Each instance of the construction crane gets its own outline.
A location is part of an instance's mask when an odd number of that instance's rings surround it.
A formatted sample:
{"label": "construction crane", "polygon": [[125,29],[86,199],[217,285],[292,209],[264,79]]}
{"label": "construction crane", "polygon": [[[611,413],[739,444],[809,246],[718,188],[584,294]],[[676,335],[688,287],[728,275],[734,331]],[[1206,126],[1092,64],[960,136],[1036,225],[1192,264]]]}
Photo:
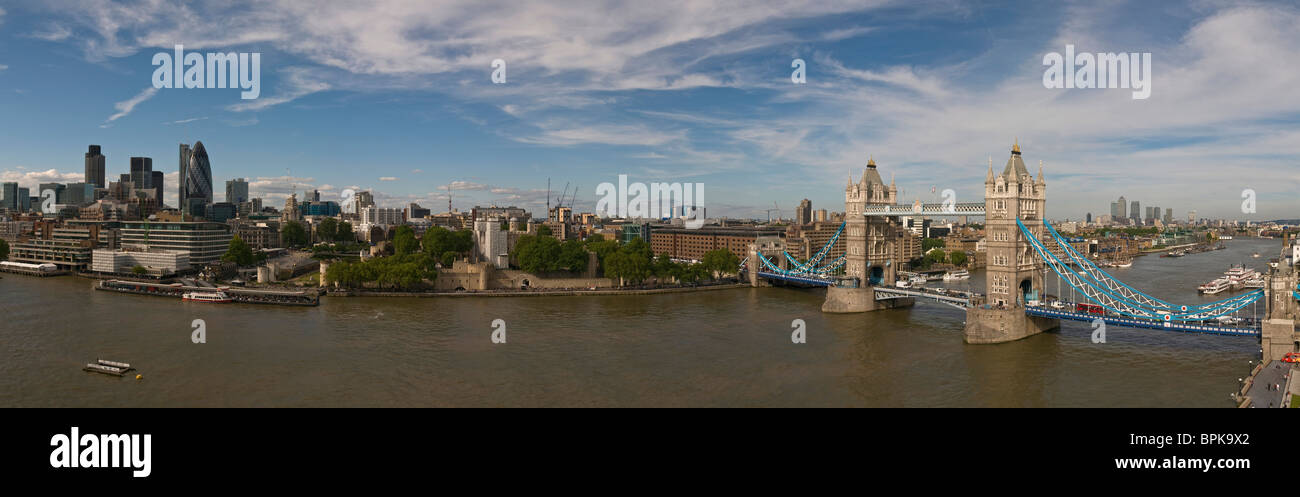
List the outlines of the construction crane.
{"label": "construction crane", "polygon": [[772,209],[768,209],[766,210],[768,218],[768,222],[769,224],[773,221],[771,216],[772,212],[779,212],[779,208],[777,204],[778,203],[774,201],[774,208]]}

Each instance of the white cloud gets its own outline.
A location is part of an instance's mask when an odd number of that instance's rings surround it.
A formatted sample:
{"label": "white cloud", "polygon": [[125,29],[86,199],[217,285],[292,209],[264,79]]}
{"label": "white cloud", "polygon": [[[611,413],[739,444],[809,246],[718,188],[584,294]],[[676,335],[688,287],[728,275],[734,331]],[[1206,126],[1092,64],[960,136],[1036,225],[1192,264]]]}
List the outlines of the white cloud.
{"label": "white cloud", "polygon": [[377,178],[380,180],[378,181],[388,182],[397,181],[398,179],[399,178],[388,176]]}
{"label": "white cloud", "polygon": [[168,122],[163,123],[164,125],[185,124],[193,122],[200,121],[208,119],[207,117],[200,117],[196,118],[190,118]]}
{"label": "white cloud", "polygon": [[114,106],[118,112],[108,117],[101,127],[105,127],[110,123],[131,113],[137,105],[151,98],[157,93],[157,89],[152,87],[148,87],[133,97],[127,100],[115,103]]}

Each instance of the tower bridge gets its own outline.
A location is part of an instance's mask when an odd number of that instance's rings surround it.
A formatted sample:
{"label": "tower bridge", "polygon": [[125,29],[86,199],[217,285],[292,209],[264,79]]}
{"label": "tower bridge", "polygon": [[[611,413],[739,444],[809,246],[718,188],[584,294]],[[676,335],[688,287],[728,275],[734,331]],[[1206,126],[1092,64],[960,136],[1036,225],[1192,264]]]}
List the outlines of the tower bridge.
{"label": "tower bridge", "polygon": [[[1157,299],[1109,275],[1076,250],[1046,222],[1046,181],[1041,160],[1036,175],[1029,174],[1017,141],[1001,173],[995,173],[991,159],[984,183],[985,201],[966,203],[900,203],[895,181],[884,182],[872,157],[857,182],[850,176],[845,188],[845,219],[830,241],[805,262],[791,255],[780,237],[764,237],[751,246],[742,266],[754,286],[777,283],[828,289],[822,311],[830,313],[859,313],[914,305],[918,298],[966,310],[965,341],[975,344],[992,344],[1016,340],[1060,327],[1060,320],[1101,321],[1111,326],[1258,338],[1267,358],[1300,349],[1300,338],[1293,325],[1300,316],[1300,283],[1293,267],[1272,270],[1265,288],[1207,304],[1180,305]],[[929,288],[898,288],[900,246],[905,230],[900,218],[906,216],[984,216],[988,259],[985,294],[951,292]],[[1084,299],[1072,306],[1046,306],[1045,281],[1052,274]],[[1263,302],[1264,317],[1235,318],[1244,309],[1256,309]],[[830,260],[826,257],[836,245],[843,247],[843,255]]]}

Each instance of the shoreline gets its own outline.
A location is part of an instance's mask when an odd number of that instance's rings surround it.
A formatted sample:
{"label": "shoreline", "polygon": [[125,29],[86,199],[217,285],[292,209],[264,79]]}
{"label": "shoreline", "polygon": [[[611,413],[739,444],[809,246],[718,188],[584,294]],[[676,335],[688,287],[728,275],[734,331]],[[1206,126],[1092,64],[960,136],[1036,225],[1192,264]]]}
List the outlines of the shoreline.
{"label": "shoreline", "polygon": [[714,285],[703,285],[695,287],[679,287],[636,289],[580,290],[500,291],[458,292],[393,292],[348,290],[326,291],[323,296],[332,297],[404,297],[427,298],[447,297],[456,298],[485,297],[538,297],[561,296],[597,296],[620,295],[642,295],[721,290],[752,287],[746,282]]}

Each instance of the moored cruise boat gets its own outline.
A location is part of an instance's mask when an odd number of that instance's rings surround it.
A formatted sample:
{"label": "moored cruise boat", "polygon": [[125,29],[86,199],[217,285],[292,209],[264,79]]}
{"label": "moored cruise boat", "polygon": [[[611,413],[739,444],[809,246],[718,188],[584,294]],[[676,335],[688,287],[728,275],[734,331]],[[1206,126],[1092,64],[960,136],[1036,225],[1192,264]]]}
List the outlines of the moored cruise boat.
{"label": "moored cruise boat", "polygon": [[224,291],[195,291],[183,293],[182,298],[185,301],[189,301],[209,303],[229,303],[233,301]]}
{"label": "moored cruise boat", "polygon": [[944,274],[943,278],[945,281],[962,280],[970,278],[970,274],[968,270],[960,269],[962,270],[951,271]]}
{"label": "moored cruise boat", "polygon": [[1216,279],[1208,283],[1198,286],[1198,292],[1202,294],[1212,295],[1220,293],[1231,288],[1232,284],[1227,278],[1216,278]]}

